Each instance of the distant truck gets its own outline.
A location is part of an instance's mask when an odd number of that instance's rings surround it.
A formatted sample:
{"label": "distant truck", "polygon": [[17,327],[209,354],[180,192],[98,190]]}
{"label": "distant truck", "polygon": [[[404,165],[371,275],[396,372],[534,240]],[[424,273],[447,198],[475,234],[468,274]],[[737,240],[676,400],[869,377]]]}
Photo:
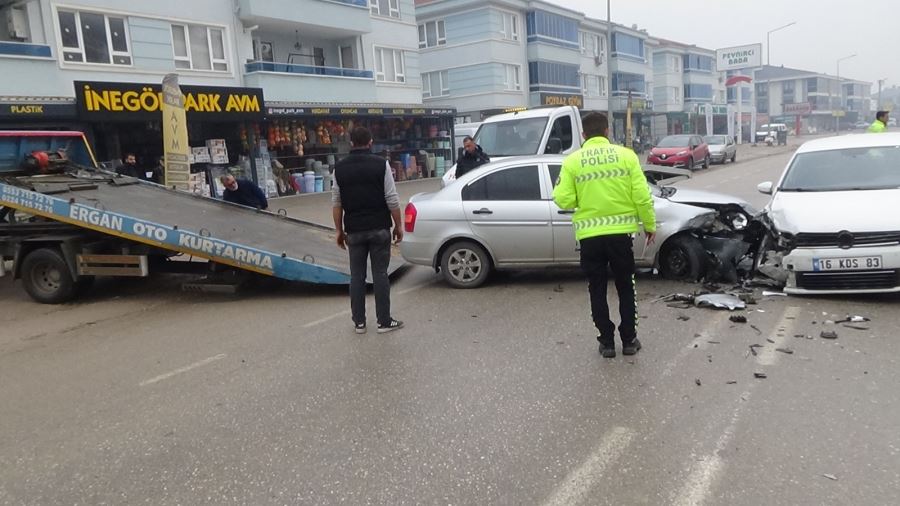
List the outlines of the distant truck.
{"label": "distant truck", "polygon": [[[475,141],[493,161],[515,156],[530,156],[542,154],[569,154],[579,149],[583,140],[582,113],[576,106],[553,106],[501,114],[490,117],[483,121],[473,136]],[[442,185],[447,185],[455,179],[455,165],[443,175]]]}

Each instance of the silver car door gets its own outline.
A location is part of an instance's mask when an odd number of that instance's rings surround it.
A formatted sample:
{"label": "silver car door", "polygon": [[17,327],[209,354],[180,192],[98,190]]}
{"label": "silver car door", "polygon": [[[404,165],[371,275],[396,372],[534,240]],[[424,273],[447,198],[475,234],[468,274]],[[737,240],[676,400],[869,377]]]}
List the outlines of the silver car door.
{"label": "silver car door", "polygon": [[[578,262],[580,258],[579,245],[575,238],[572,223],[572,216],[575,210],[565,210],[558,207],[551,199],[551,219],[553,232],[554,252],[554,262],[559,263]],[[550,186],[554,189],[557,182],[561,171],[561,163],[548,164]]]}
{"label": "silver car door", "polygon": [[491,172],[469,183],[461,192],[464,212],[474,234],[489,247],[497,263],[550,263],[553,257],[553,236],[550,224],[550,204],[543,196],[539,166],[533,164],[501,168]]}

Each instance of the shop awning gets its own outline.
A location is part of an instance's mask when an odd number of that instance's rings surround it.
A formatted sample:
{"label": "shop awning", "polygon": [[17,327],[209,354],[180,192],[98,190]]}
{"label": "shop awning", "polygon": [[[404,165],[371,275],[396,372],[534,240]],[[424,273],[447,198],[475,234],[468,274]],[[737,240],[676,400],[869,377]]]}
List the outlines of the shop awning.
{"label": "shop awning", "polygon": [[6,121],[11,120],[15,121],[36,120],[72,120],[76,118],[77,112],[74,99],[70,97],[40,97],[18,96],[0,96],[0,120]]}

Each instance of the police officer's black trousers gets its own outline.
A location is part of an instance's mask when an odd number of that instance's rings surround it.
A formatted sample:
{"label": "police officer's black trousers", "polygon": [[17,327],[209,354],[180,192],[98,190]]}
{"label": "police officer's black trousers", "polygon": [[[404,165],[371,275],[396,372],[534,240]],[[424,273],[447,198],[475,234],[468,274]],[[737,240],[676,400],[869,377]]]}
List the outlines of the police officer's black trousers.
{"label": "police officer's black trousers", "polygon": [[634,280],[635,266],[631,235],[610,235],[588,238],[580,241],[581,251],[581,266],[588,279],[593,322],[599,332],[598,340],[605,346],[612,347],[614,343],[615,325],[610,319],[607,292],[610,269],[614,278],[619,300],[619,311],[621,319],[619,330],[620,337],[623,343],[629,343],[636,337],[637,313],[635,284]]}

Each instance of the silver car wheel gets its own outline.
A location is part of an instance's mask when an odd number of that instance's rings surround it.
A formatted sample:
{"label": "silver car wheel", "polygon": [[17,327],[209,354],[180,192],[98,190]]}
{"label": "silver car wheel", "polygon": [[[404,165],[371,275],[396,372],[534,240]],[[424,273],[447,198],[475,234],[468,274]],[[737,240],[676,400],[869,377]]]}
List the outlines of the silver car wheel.
{"label": "silver car wheel", "polygon": [[450,255],[448,263],[448,271],[453,278],[462,283],[469,283],[478,277],[481,272],[482,266],[481,260],[476,253],[468,249],[457,249]]}

